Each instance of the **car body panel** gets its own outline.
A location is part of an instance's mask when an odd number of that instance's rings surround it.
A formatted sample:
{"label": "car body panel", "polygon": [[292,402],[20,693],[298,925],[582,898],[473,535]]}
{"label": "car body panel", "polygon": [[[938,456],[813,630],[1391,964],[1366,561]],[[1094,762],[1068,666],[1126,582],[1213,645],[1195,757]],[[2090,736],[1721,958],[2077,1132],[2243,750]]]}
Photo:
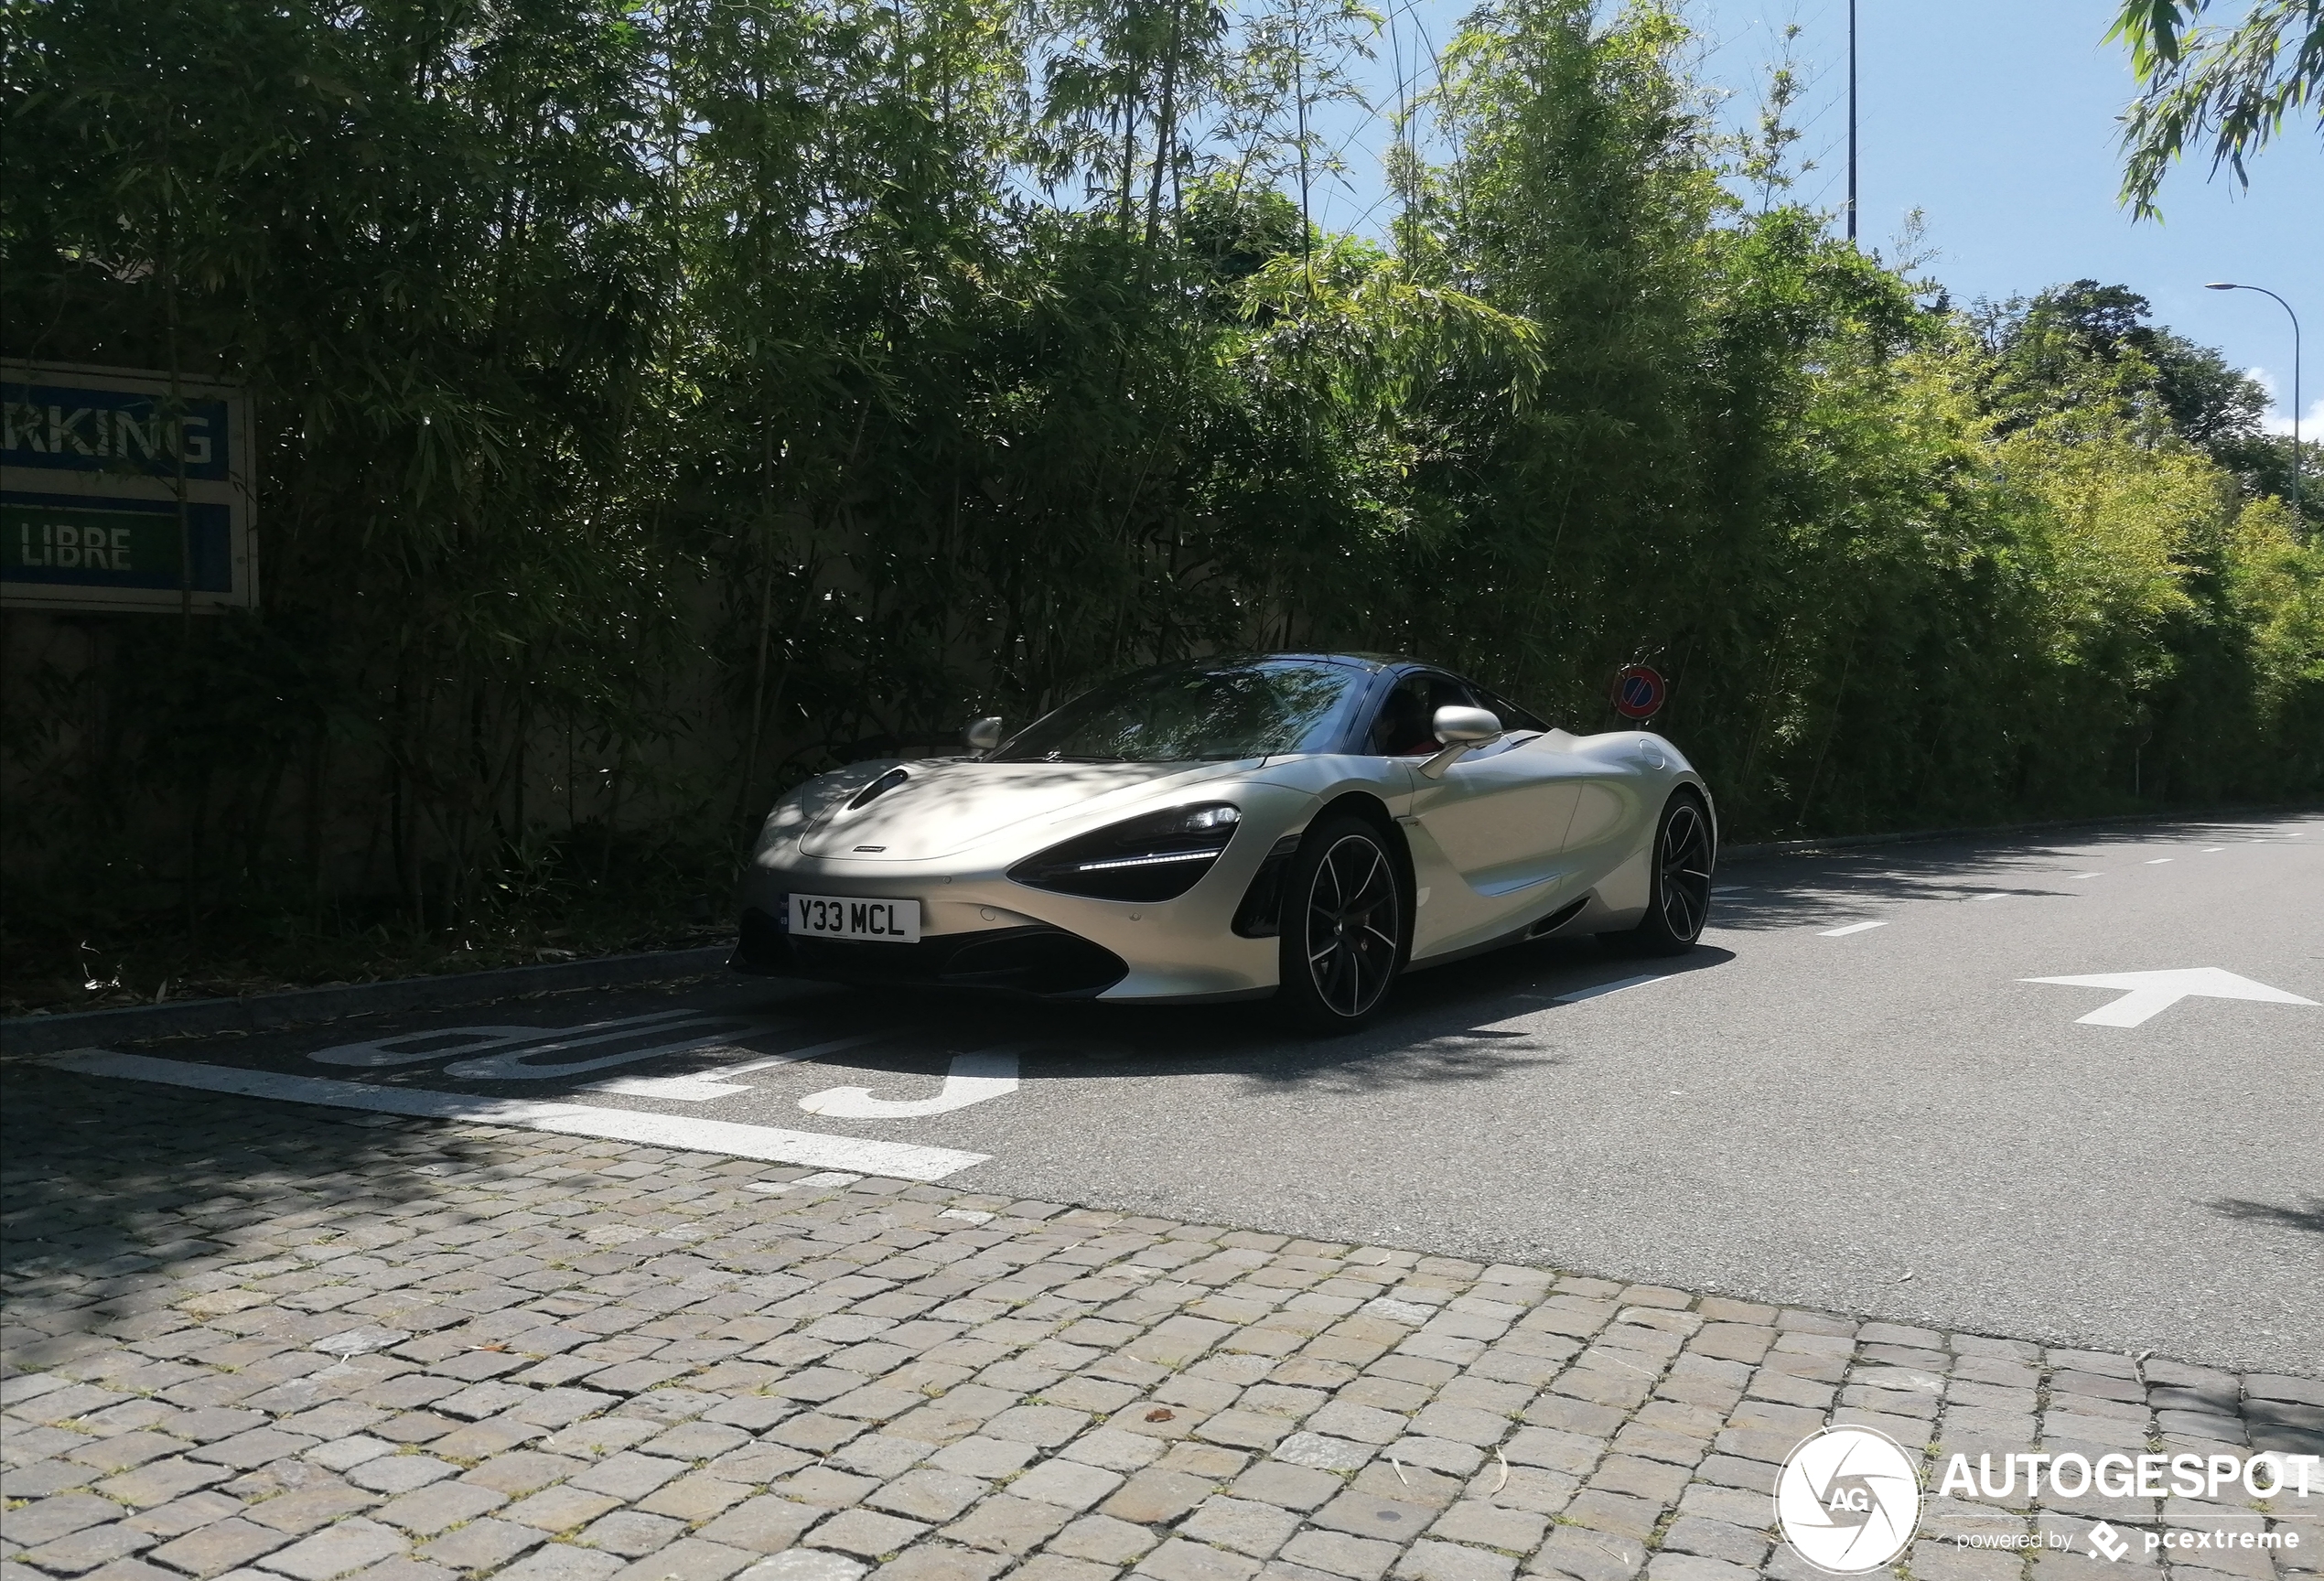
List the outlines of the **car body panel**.
{"label": "car body panel", "polygon": [[[1638,730],[1581,737],[1553,730],[1516,732],[1464,754],[1432,780],[1415,758],[1327,751],[1203,764],[988,762],[974,758],[862,762],[814,779],[786,795],[768,817],[741,887],[747,924],[787,930],[789,894],[920,901],[922,939],[942,948],[1017,933],[1064,934],[1111,952],[1124,970],[1092,993],[1100,1000],[1200,1000],[1265,995],[1277,986],[1281,943],[1274,934],[1237,932],[1236,921],[1274,852],[1279,857],[1326,808],[1357,809],[1398,832],[1412,868],[1411,964],[1423,966],[1540,931],[1609,931],[1635,924],[1647,907],[1654,823],[1672,791],[1686,784],[1711,805],[1708,790],[1673,745]],[[1144,814],[1220,801],[1238,807],[1242,817],[1224,850],[1184,893],[1165,901],[1125,901],[1059,892],[1011,879],[1011,868],[1053,845]],[[802,966],[778,940],[738,967],[856,980],[856,967]],[[898,767],[902,782],[856,808],[846,803]],[[866,971],[903,957],[866,953],[902,946],[850,945]],[[1384,665],[1374,697],[1406,667]]]}

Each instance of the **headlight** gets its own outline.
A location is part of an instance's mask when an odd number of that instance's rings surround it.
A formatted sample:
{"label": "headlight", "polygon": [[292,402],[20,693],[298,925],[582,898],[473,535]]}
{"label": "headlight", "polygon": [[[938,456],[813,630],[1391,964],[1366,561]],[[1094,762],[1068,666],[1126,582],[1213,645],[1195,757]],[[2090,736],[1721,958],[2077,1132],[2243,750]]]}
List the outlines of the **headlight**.
{"label": "headlight", "polygon": [[1030,887],[1091,898],[1127,901],[1160,901],[1178,898],[1198,882],[1227,847],[1240,821],[1240,810],[1229,803],[1205,803],[1128,820],[1058,844],[1024,860],[1007,871],[1012,880]]}

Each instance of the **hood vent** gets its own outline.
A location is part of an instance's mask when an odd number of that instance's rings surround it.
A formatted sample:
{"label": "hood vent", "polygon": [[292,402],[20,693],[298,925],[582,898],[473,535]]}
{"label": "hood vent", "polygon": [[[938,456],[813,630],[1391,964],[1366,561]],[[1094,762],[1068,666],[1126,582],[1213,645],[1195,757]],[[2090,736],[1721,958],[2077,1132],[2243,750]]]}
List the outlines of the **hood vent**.
{"label": "hood vent", "polygon": [[889,770],[875,779],[845,804],[848,811],[858,810],[889,791],[900,787],[910,778],[908,770],[899,767]]}

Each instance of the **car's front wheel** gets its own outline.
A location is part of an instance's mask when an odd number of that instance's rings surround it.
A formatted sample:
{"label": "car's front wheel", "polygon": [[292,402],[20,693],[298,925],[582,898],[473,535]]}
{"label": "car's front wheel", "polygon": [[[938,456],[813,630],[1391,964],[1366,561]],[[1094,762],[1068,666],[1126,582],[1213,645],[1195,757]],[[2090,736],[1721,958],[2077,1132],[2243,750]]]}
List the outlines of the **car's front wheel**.
{"label": "car's front wheel", "polygon": [[1629,937],[1629,941],[1644,953],[1664,955],[1683,954],[1697,942],[1706,920],[1716,849],[1708,814],[1694,794],[1681,790],[1669,800],[1658,823],[1649,905],[1646,915]]}
{"label": "car's front wheel", "polygon": [[1360,817],[1333,818],[1311,831],[1294,862],[1286,889],[1281,940],[1281,998],[1294,1018],[1313,1030],[1332,1032],[1353,1029],[1379,1008],[1404,962],[1406,914],[1400,867],[1383,834]]}

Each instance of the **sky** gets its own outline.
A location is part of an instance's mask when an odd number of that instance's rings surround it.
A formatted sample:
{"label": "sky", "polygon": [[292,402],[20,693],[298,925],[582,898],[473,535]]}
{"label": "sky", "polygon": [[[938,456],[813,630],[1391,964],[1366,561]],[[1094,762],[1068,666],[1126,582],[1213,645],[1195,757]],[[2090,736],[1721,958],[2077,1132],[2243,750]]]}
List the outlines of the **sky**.
{"label": "sky", "polygon": [[[1859,242],[1896,257],[1896,238],[1912,210],[1923,213],[1923,275],[1943,283],[1957,304],[2023,295],[2082,277],[2126,285],[2151,300],[2155,321],[2222,352],[2272,390],[2272,427],[2289,430],[2292,406],[2292,331],[2284,309],[2255,291],[2207,292],[2204,282],[2228,279],[2267,286],[2292,304],[2305,329],[2302,438],[2324,439],[2324,153],[2313,124],[2289,124],[2278,145],[2250,163],[2251,187],[2242,190],[2230,172],[2209,180],[2207,156],[2176,169],[2158,195],[2165,222],[2136,221],[2115,201],[2120,172],[2115,117],[2135,91],[2125,49],[2103,43],[2117,0],[1858,0]],[[1731,124],[1749,124],[1785,26],[1798,25],[1794,65],[1810,85],[1793,117],[1804,131],[1793,156],[1815,162],[1792,196],[1837,214],[1845,190],[1846,0],[1694,0],[1684,11],[1702,40],[1697,73],[1729,93],[1723,113]],[[1350,182],[1317,213],[1324,225],[1375,230],[1385,211],[1365,143],[1383,134],[1351,128]],[[1468,6],[1462,0],[1374,0],[1394,21],[1408,59],[1425,35],[1441,47]],[[1367,71],[1393,100],[1392,53],[1386,38]],[[2240,0],[2222,0],[2221,12],[2241,13]]]}

